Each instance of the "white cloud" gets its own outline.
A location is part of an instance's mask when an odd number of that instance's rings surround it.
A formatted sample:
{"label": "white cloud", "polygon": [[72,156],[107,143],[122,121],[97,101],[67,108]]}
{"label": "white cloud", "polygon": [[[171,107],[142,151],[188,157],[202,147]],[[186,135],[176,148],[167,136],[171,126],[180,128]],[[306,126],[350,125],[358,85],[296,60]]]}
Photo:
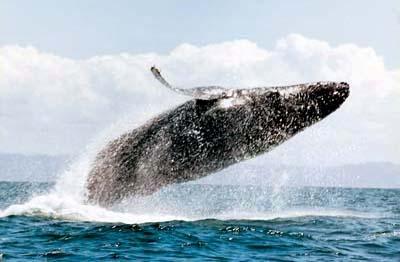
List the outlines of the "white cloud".
{"label": "white cloud", "polygon": [[119,130],[132,128],[138,120],[182,102],[185,98],[172,93],[162,87],[153,79],[149,69],[153,64],[160,66],[167,78],[173,83],[186,86],[216,84],[228,86],[255,86],[278,85],[321,80],[348,81],[351,85],[351,96],[339,112],[295,138],[265,157],[275,158],[279,161],[299,161],[309,165],[318,162],[331,165],[336,162],[387,161],[400,162],[400,141],[398,137],[400,130],[400,70],[387,70],[381,57],[371,48],[365,48],[352,44],[347,44],[333,47],[326,42],[307,38],[300,35],[290,35],[278,41],[273,50],[266,50],[247,40],[241,40],[198,47],[184,43],[165,55],[155,54],[121,54],[95,57],[85,60],[73,60],[42,52],[32,47],[6,46],[0,48],[0,151],[27,153],[76,153],[101,131],[121,119],[128,119],[127,124]]}

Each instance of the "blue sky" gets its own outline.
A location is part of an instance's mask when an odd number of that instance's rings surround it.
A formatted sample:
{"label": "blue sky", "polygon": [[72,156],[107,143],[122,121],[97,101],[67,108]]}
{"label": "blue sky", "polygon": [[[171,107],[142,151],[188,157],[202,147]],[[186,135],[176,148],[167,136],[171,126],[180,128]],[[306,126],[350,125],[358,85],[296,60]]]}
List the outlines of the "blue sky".
{"label": "blue sky", "polygon": [[325,40],[331,44],[354,43],[360,46],[371,46],[379,54],[383,56],[387,67],[396,69],[400,64],[400,53],[397,48],[400,44],[400,1],[396,0],[377,1],[373,0],[303,1],[182,1],[99,1],[91,0],[81,1],[75,0],[63,1],[41,0],[33,1],[11,0],[0,0],[0,46],[14,44],[25,46],[30,44],[42,51],[73,58],[86,58],[101,54],[157,52],[165,53],[182,43],[201,45],[239,39],[249,39],[264,48],[271,48],[276,40],[291,33],[301,34],[307,37]]}

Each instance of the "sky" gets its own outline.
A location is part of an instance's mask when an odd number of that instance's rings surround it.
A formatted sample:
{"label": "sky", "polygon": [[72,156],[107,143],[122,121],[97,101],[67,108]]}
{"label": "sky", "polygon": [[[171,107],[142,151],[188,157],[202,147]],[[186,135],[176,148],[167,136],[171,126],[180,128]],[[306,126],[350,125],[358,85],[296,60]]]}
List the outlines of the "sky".
{"label": "sky", "polygon": [[262,48],[272,48],[276,40],[291,33],[296,33],[326,41],[332,44],[355,43],[361,46],[369,46],[385,58],[385,65],[391,68],[400,66],[400,55],[398,51],[400,44],[400,2],[396,0],[377,1],[373,0],[355,0],[321,1],[317,0],[297,1],[284,0],[274,1],[230,1],[226,0],[216,1],[179,1],[175,0],[165,1],[137,1],[121,0],[117,1],[79,0],[60,1],[44,0],[0,0],[0,45],[16,44],[24,46],[31,45],[42,51],[56,54],[65,57],[82,59],[104,54],[157,52],[166,54],[180,44],[187,43],[202,45],[240,39],[247,39],[256,43]]}
{"label": "sky", "polygon": [[399,1],[160,1],[160,3],[139,1],[85,1],[0,1],[0,152],[7,153],[65,155],[79,154],[92,144],[101,144],[136,126],[158,113],[177,105],[187,99],[162,88],[151,76],[148,68],[156,63],[170,81],[185,86],[216,84],[231,86],[257,86],[292,84],[301,82],[329,80],[350,82],[351,96],[341,109],[327,119],[303,132],[266,156],[270,160],[308,165],[330,165],[382,161],[400,163],[400,85],[400,6]]}

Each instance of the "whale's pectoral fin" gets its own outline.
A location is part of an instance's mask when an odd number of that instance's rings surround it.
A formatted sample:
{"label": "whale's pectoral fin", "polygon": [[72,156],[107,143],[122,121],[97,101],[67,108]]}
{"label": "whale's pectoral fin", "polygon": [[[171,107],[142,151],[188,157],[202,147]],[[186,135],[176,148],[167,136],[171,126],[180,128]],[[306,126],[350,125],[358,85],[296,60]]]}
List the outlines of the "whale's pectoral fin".
{"label": "whale's pectoral fin", "polygon": [[206,100],[210,100],[231,97],[232,95],[232,90],[227,89],[223,87],[217,86],[193,87],[195,88],[181,88],[170,85],[162,76],[159,69],[158,70],[155,66],[151,66],[151,71],[156,79],[162,84],[169,89],[180,94],[193,97],[197,99]]}

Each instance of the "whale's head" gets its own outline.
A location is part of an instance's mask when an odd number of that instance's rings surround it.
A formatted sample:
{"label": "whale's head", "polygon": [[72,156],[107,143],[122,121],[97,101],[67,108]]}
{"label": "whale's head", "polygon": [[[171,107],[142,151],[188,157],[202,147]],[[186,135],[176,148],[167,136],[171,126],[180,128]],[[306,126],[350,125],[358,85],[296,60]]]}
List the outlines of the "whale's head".
{"label": "whale's head", "polygon": [[232,145],[232,151],[239,150],[236,155],[238,160],[249,157],[268,151],[269,149],[278,145],[309,126],[321,120],[339,108],[349,95],[349,85],[344,82],[317,82],[313,83],[296,85],[286,87],[245,89],[239,90],[234,98],[220,99],[215,107],[207,113],[214,119],[218,119],[221,124],[214,128],[222,130],[216,132],[225,137],[226,143]]}
{"label": "whale's head", "polygon": [[252,103],[254,112],[260,111],[266,113],[266,115],[260,115],[261,119],[271,119],[271,112],[276,120],[285,123],[284,127],[289,129],[285,131],[290,133],[290,129],[304,128],[326,117],[340,107],[349,95],[349,85],[344,82],[317,82],[315,83],[303,84],[285,87],[272,88],[271,90],[264,93],[255,91],[249,94]]}

